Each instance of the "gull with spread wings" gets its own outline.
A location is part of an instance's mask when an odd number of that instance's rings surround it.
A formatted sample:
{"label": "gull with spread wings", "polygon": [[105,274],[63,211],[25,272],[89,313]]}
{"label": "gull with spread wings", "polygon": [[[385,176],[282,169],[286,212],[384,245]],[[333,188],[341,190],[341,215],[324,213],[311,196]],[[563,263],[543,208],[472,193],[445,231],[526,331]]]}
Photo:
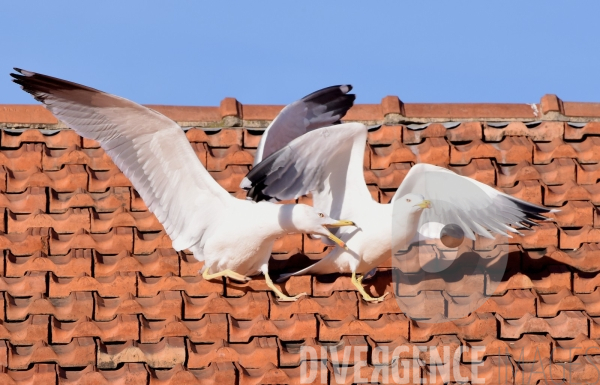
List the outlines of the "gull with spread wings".
{"label": "gull with spread wings", "polygon": [[[271,281],[268,271],[268,264],[274,240],[287,233],[300,232],[320,235],[329,238],[343,249],[346,245],[327,228],[354,225],[349,221],[339,221],[306,205],[284,205],[235,199],[213,179],[198,159],[181,128],[173,121],[158,112],[123,98],[65,80],[15,68],[18,73],[11,74],[13,81],[45,105],[53,114],[83,137],[96,140],[129,179],[150,210],[165,228],[175,250],[190,249],[197,260],[205,262],[203,276],[207,280],[225,277],[240,281],[247,281],[249,276],[264,273],[267,284],[282,301],[296,300],[299,296],[290,297],[281,292]],[[318,121],[318,113],[311,118]]]}
{"label": "gull with spread wings", "polygon": [[[519,232],[514,228],[536,225],[532,220],[545,220],[544,214],[551,210],[511,197],[475,180],[458,175],[447,169],[428,164],[414,164],[388,205],[374,201],[364,180],[363,160],[368,130],[362,123],[347,123],[318,129],[305,133],[296,130],[297,135],[286,144],[274,149],[264,148],[263,153],[272,155],[256,159],[256,165],[242,182],[241,187],[249,190],[248,198],[257,200],[274,198],[282,200],[293,199],[311,192],[315,208],[334,217],[342,217],[353,221],[357,227],[336,229],[336,234],[347,244],[346,248],[336,247],[323,258],[309,267],[289,275],[310,274],[351,273],[353,283],[366,301],[380,301],[384,297],[372,298],[361,284],[365,275],[388,258],[393,245],[395,250],[408,246],[425,225],[437,222],[444,217],[444,223],[457,224],[468,239],[475,239],[475,234],[492,239],[492,233],[506,235]],[[440,237],[439,229],[437,234],[424,234],[430,238]]]}

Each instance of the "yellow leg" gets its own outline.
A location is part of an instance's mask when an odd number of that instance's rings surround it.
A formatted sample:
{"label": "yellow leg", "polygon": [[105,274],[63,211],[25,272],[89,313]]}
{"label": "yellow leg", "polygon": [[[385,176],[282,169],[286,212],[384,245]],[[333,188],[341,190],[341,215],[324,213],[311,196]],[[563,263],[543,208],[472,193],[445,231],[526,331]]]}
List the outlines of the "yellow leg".
{"label": "yellow leg", "polygon": [[383,296],[379,297],[372,297],[367,293],[362,284],[363,278],[365,277],[361,276],[357,277],[356,273],[354,271],[352,274],[352,282],[358,290],[362,296],[365,301],[370,302],[379,302],[384,300],[384,298],[390,293],[385,293]]}
{"label": "yellow leg", "polygon": [[296,301],[301,297],[308,294],[304,293],[301,293],[295,296],[290,297],[281,292],[274,284],[269,275],[268,271],[264,273],[267,286],[277,295],[279,301],[283,301],[288,302]]}
{"label": "yellow leg", "polygon": [[211,280],[223,277],[227,277],[237,281],[244,282],[251,280],[251,278],[245,276],[228,269],[214,274],[209,274],[208,272],[209,268],[205,269],[202,275],[205,280]]}

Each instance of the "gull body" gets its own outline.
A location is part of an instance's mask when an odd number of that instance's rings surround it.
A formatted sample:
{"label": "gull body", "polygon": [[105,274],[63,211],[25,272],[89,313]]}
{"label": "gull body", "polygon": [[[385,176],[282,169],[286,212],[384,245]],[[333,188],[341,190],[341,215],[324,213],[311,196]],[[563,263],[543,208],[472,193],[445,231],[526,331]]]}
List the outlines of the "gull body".
{"label": "gull body", "polygon": [[[392,249],[407,247],[420,230],[443,219],[444,223],[458,224],[468,239],[475,239],[475,234],[492,239],[494,233],[505,235],[518,232],[512,225],[519,227],[536,225],[531,219],[546,220],[542,214],[551,210],[511,197],[477,181],[458,175],[447,169],[427,164],[416,164],[411,168],[389,204],[381,204],[374,201],[365,183],[363,168],[363,161],[367,137],[367,127],[359,123],[348,123],[313,130],[297,137],[265,159],[259,159],[257,164],[242,182],[242,187],[248,189],[251,198],[266,198],[292,199],[310,192],[316,209],[334,216],[339,215],[353,221],[357,228],[339,228],[335,234],[347,244],[347,250],[335,247],[322,259],[311,266],[283,277],[300,274],[352,273],[353,282],[366,301],[377,301],[383,298],[373,298],[361,287],[364,275],[375,268],[389,257]],[[428,238],[439,238],[440,234],[427,233]]]}
{"label": "gull body", "polygon": [[274,239],[291,232],[315,233],[330,238],[343,247],[343,243],[325,227],[352,225],[350,221],[338,221],[306,205],[277,205],[267,202],[258,203],[234,198],[214,180],[198,159],[181,128],[174,121],[155,111],[123,98],[75,83],[28,71],[15,69],[19,74],[11,74],[15,82],[41,102],[58,118],[83,137],[96,140],[130,181],[170,237],[174,250],[190,249],[197,260],[205,262],[202,275],[206,279],[228,278],[244,281],[251,275],[264,274],[267,283],[281,300],[293,300],[299,297],[288,297],[273,285],[268,273],[268,262]]}

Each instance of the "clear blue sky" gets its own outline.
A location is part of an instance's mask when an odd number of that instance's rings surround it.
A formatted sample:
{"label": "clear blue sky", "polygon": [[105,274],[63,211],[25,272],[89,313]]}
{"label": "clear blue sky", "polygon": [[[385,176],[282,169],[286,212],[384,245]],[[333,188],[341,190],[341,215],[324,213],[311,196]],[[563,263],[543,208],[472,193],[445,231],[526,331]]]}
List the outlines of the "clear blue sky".
{"label": "clear blue sky", "polygon": [[384,95],[393,94],[408,102],[537,102],[544,93],[555,93],[565,101],[600,101],[600,4],[597,0],[411,1],[258,1],[131,1],[21,1],[4,1],[0,15],[1,33],[0,68],[5,74],[0,86],[0,103],[34,103],[33,99],[9,81],[8,73],[15,66],[68,79],[123,96],[141,103],[181,105],[216,105],[227,95],[248,104],[284,104],[324,86],[340,83],[353,83],[360,103],[378,103]]}

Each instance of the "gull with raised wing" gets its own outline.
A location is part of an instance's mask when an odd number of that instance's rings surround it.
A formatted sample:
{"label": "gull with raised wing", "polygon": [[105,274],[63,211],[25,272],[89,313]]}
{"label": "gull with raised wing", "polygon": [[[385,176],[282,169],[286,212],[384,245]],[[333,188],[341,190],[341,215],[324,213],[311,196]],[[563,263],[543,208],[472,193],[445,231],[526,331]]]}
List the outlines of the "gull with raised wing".
{"label": "gull with raised wing", "polygon": [[363,123],[346,123],[310,131],[294,139],[258,162],[242,182],[242,186],[249,190],[249,198],[258,200],[272,197],[283,200],[292,199],[311,192],[315,209],[334,217],[342,217],[353,221],[357,228],[338,228],[336,234],[348,247],[335,247],[325,257],[309,267],[289,275],[308,274],[351,273],[353,283],[366,301],[380,301],[384,297],[374,298],[367,293],[362,285],[363,276],[378,266],[388,258],[393,245],[395,250],[409,245],[424,225],[434,223],[443,217],[446,223],[457,224],[468,239],[475,239],[475,234],[488,238],[493,238],[492,232],[505,235],[518,232],[512,225],[518,227],[535,225],[532,219],[541,220],[547,219],[543,215],[551,210],[511,197],[475,180],[458,175],[447,169],[428,164],[415,164],[408,173],[389,204],[380,204],[373,199],[365,183],[363,162],[368,130]]}
{"label": "gull with raised wing", "polygon": [[267,284],[281,300],[295,300],[301,295],[290,297],[281,292],[272,282],[268,272],[268,264],[274,240],[287,233],[306,233],[326,236],[344,249],[345,244],[329,231],[328,227],[354,225],[349,221],[338,221],[307,205],[281,205],[268,202],[255,202],[234,198],[214,180],[198,159],[181,128],[172,120],[153,110],[123,98],[75,83],[36,73],[15,68],[18,73],[11,74],[13,81],[41,102],[59,119],[83,137],[96,140],[129,179],[150,210],[165,228],[175,250],[190,249],[197,260],[204,261],[203,277],[208,280],[225,277],[240,281],[247,281],[249,276],[264,273]]}

